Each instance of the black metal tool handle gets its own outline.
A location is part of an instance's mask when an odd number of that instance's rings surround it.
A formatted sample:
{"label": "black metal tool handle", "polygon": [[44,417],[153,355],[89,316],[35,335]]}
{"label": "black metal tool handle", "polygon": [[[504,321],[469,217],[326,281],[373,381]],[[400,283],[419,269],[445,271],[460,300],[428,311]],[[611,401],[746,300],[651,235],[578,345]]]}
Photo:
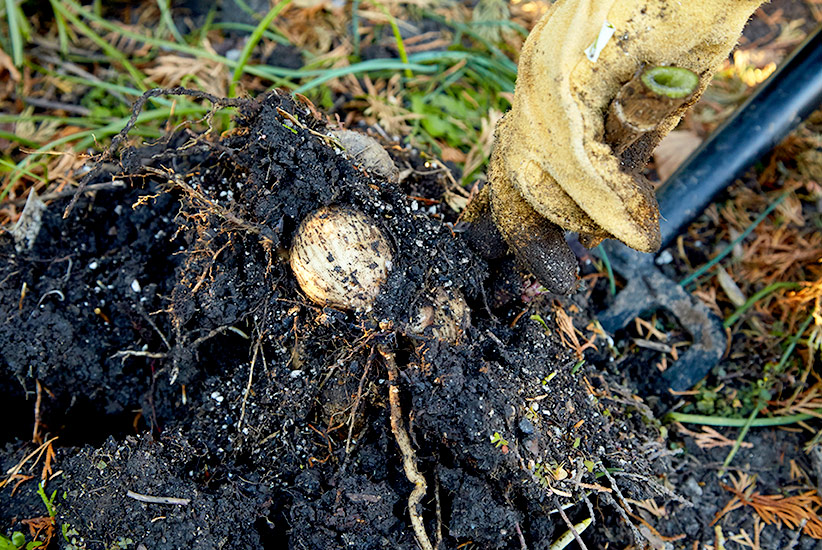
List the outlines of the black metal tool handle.
{"label": "black metal tool handle", "polygon": [[671,244],[682,230],[694,220],[712,202],[715,197],[759,158],[772,149],[796,126],[822,103],[822,26],[820,26],[803,43],[736,112],[709,137],[657,191],[661,217],[662,249]]}
{"label": "black metal tool handle", "polygon": [[[697,149],[657,192],[661,218],[662,248],[669,246],[681,231],[697,217],[714,198],[761,156],[773,148],[797,125],[822,103],[822,26],[820,26],[746,102]],[[662,308],[671,311],[694,338],[694,345],[656,381],[661,392],[666,395],[668,387],[677,390],[687,389],[703,378],[720,359],[724,350],[724,330],[720,321],[702,304],[690,297],[675,283],[663,277],[653,264],[653,255],[637,252],[616,241],[607,241],[602,245],[615,269],[630,281],[610,308],[598,315],[604,329],[612,333],[621,328],[641,311]]]}

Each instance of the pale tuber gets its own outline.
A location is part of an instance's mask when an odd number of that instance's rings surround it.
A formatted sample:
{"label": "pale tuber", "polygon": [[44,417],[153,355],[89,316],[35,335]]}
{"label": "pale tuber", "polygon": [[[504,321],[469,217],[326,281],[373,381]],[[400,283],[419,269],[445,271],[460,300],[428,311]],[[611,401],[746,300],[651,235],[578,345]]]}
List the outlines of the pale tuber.
{"label": "pale tuber", "polygon": [[373,220],[361,212],[349,207],[331,206],[319,209],[302,221],[295,234],[290,253],[290,265],[303,292],[313,301],[323,306],[329,306],[345,310],[369,310],[391,268],[392,254],[388,241]]}

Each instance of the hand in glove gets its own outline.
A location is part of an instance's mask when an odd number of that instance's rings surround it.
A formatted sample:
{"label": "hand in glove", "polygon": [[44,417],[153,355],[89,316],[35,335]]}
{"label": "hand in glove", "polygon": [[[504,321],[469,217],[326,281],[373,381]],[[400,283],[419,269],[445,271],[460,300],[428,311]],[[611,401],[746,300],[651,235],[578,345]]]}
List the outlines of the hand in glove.
{"label": "hand in glove", "polygon": [[[639,172],[660,140],[676,125],[687,108],[695,103],[736,42],[748,18],[763,0],[558,0],[533,28],[522,50],[513,106],[498,124],[489,173],[489,184],[470,206],[464,218],[480,229],[489,214],[508,246],[550,291],[569,293],[575,284],[576,260],[563,238],[563,229],[578,232],[582,243],[592,247],[605,238],[615,238],[643,252],[655,252],[660,246],[659,212],[652,188]],[[599,49],[593,46],[607,22],[614,28],[614,35]]]}

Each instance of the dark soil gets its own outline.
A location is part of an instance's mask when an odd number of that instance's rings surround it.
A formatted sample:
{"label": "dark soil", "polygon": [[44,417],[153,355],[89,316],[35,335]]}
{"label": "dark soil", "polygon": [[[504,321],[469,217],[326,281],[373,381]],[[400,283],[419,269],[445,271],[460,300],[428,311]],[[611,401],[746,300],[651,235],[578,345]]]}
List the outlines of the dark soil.
{"label": "dark soil", "polygon": [[[0,325],[0,388],[3,392],[0,465],[5,473],[37,447],[25,440],[55,437],[56,460],[45,493],[56,491],[55,547],[100,549],[119,548],[416,548],[408,511],[409,483],[389,417],[388,374],[379,349],[397,357],[403,417],[428,486],[420,511],[428,536],[442,548],[548,548],[568,527],[555,509],[561,504],[573,524],[593,514],[595,524],[583,536],[590,548],[637,546],[654,539],[637,515],[626,516],[624,499],[656,498],[672,517],[646,519],[665,535],[688,534],[678,545],[713,541],[712,515],[731,495],[705,495],[693,488],[714,472],[700,448],[674,453],[652,411],[619,383],[638,385],[611,365],[604,340],[581,361],[563,344],[555,323],[555,304],[562,304],[585,327],[590,306],[583,292],[569,298],[548,295],[526,298],[527,282],[510,259],[490,267],[476,257],[455,229],[456,214],[442,200],[449,181],[440,164],[428,164],[413,150],[390,147],[403,177],[399,186],[374,177],[329,144],[324,123],[289,98],[275,93],[238,107],[236,130],[219,138],[182,131],[157,143],[123,149],[116,160],[92,164],[87,184],[112,183],[111,188],[84,193],[66,219],[61,218],[68,200],[50,203],[33,248],[18,252],[10,235],[0,236],[0,314],[8,321]],[[285,259],[298,222],[323,205],[347,205],[366,213],[390,238],[394,255],[391,273],[371,311],[359,314],[320,307],[303,297]],[[471,324],[455,343],[407,331],[413,313],[440,288],[463,293],[471,309]],[[18,475],[0,493],[0,534],[22,529],[21,520],[47,515],[36,485],[44,462],[31,460],[18,472],[33,476],[12,493]],[[780,437],[779,451],[795,455],[799,441]],[[140,495],[184,499],[165,504],[140,502]],[[738,530],[750,516],[724,521],[726,529]],[[792,535],[773,531],[775,549]],[[673,493],[679,492],[699,503],[695,509]],[[547,328],[528,317],[539,314]],[[777,447],[757,444],[771,454]]]}

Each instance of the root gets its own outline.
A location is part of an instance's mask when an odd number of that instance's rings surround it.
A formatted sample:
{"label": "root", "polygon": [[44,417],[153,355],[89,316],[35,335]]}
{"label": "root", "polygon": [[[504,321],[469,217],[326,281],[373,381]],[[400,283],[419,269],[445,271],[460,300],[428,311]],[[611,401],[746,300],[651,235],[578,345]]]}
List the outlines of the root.
{"label": "root", "polygon": [[435,535],[435,548],[439,548],[441,546],[443,538],[442,531],[442,513],[440,497],[440,491],[439,478],[438,474],[435,474],[435,497],[436,513],[437,523]]}
{"label": "root", "polygon": [[34,409],[34,424],[32,437],[32,441],[34,444],[38,444],[42,443],[42,438],[40,434],[41,416],[42,392],[42,387],[39,379],[35,379],[36,395],[36,399]]}
{"label": "root", "polygon": [[168,354],[161,352],[151,352],[139,350],[121,350],[112,355],[111,358],[121,358],[124,362],[126,358],[133,357],[144,357],[150,359],[161,359],[165,358]]}
{"label": "root", "polygon": [[604,465],[600,462],[601,471],[609,481],[613,490],[617,495],[619,499],[624,505],[626,512],[632,513],[633,511],[630,506],[627,500],[623,495],[619,488],[619,487],[614,478]]}
{"label": "root", "polygon": [[577,530],[564,511],[556,495],[553,495],[552,499],[555,506],[560,515],[571,533],[579,546],[581,550],[588,550],[587,546],[583,542]]}
{"label": "root", "polygon": [[[208,213],[213,214],[236,227],[249,233],[276,243],[277,238],[272,229],[260,224],[256,224],[248,221],[235,214],[227,208],[218,204],[193,187],[179,174],[174,173],[167,169],[161,170],[147,167],[146,172],[162,178],[166,178],[169,185],[181,189],[190,199],[192,203]],[[223,250],[221,249],[214,253],[214,259]]]}
{"label": "root", "polygon": [[261,352],[263,335],[262,334],[254,345],[252,359],[249,368],[249,373],[247,382],[243,396],[241,406],[241,411],[239,420],[237,424],[237,432],[242,433],[243,424],[246,410],[247,401],[251,391],[253,380],[254,369],[259,352]]}
{"label": "root", "polygon": [[[136,123],[139,115],[146,102],[152,98],[167,95],[188,96],[209,101],[216,107],[238,107],[249,103],[248,100],[233,98],[222,98],[197,90],[191,90],[181,87],[173,88],[157,88],[146,91],[133,105],[130,119],[119,133],[113,137],[109,147],[97,161],[101,164],[107,160],[111,159],[119,146]],[[96,175],[94,170],[81,180],[63,214],[64,219],[68,217],[82,193],[87,189],[91,176]],[[214,116],[211,110],[209,116]]]}
{"label": "root", "polygon": [[648,476],[626,472],[614,472],[613,477],[625,477],[638,480],[647,485],[647,487],[660,495],[671,499],[687,507],[691,507],[695,506],[692,502],[668,488],[664,486],[652,478]]}
{"label": "root", "polygon": [[647,543],[645,542],[645,538],[633,523],[627,514],[624,507],[614,498],[608,493],[603,493],[601,497],[605,503],[613,506],[629,528],[632,534],[635,543],[642,549],[647,548]]}
{"label": "root", "polygon": [[605,503],[613,506],[629,528],[632,534],[635,543],[639,545],[640,549],[648,548],[645,538],[629,518],[628,514],[632,512],[628,503],[620,490],[615,480],[601,462],[598,465],[603,473],[611,484],[611,487],[618,497],[618,500],[611,495],[611,493],[605,492],[600,495]]}
{"label": "root", "polygon": [[373,354],[367,362],[363,373],[359,381],[357,393],[349,419],[348,431],[345,448],[346,456],[350,454],[351,447],[351,443],[356,416],[361,400],[364,388],[364,384],[370,369],[371,364],[373,360]]}
{"label": "root", "polygon": [[417,468],[415,454],[408,434],[403,424],[398,384],[398,369],[394,354],[382,347],[378,347],[379,351],[385,362],[388,370],[390,414],[391,427],[401,452],[405,474],[409,481],[416,485],[409,496],[408,509],[413,530],[418,543],[423,550],[433,550],[433,547],[426,533],[421,516],[417,511],[417,507],[426,493],[427,485],[424,477]]}
{"label": "root", "polygon": [[519,524],[519,522],[515,522],[515,528],[517,533],[520,544],[521,550],[528,550],[527,544]]}

